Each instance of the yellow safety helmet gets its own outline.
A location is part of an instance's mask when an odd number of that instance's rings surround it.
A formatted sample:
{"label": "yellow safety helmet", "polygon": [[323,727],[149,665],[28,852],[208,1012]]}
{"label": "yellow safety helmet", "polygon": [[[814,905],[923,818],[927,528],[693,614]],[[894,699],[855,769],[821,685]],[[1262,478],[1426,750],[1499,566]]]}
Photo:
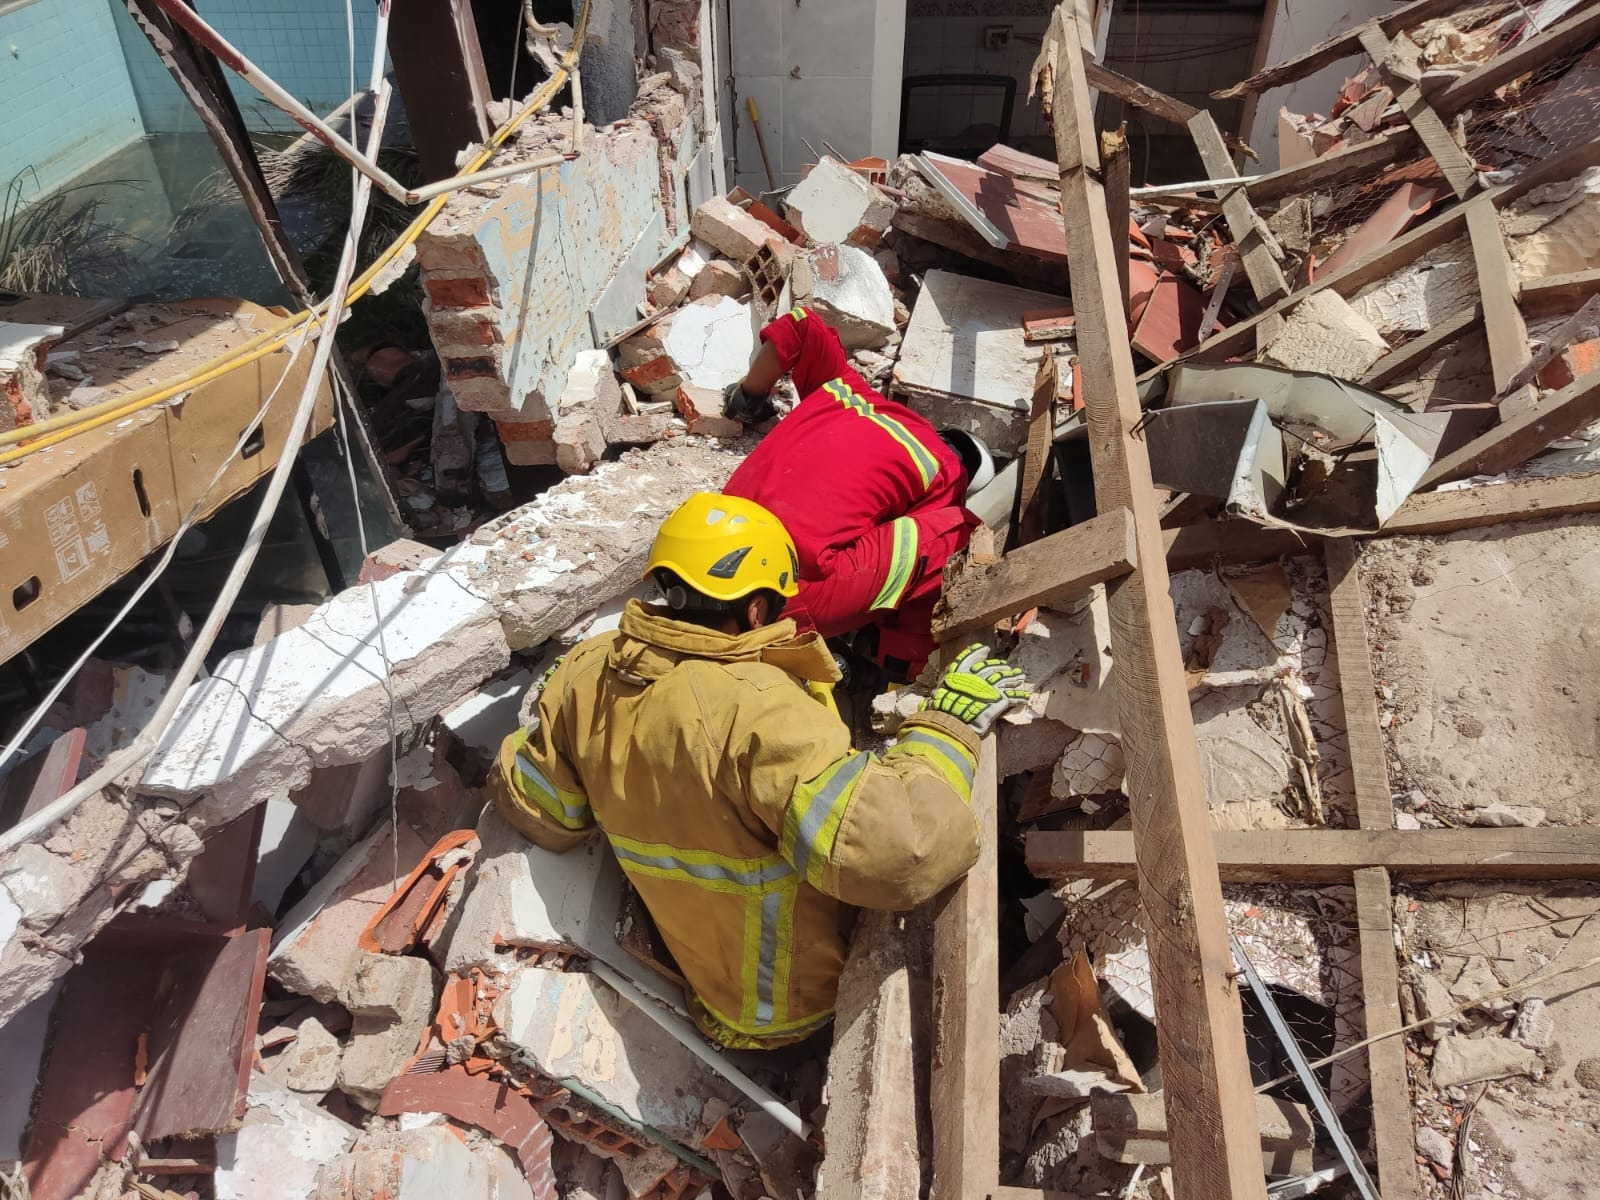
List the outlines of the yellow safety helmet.
{"label": "yellow safety helmet", "polygon": [[750,500],[709,492],[693,493],[663,521],[652,547],[644,577],[649,580],[658,569],[669,569],[692,589],[717,601],[733,601],[765,588],[791,599],[797,594],[798,559],[792,538],[772,512]]}

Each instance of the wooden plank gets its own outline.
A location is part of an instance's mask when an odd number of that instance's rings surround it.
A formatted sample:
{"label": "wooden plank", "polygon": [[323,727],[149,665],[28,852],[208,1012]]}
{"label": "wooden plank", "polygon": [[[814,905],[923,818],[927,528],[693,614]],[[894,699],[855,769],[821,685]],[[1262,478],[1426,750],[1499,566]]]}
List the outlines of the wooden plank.
{"label": "wooden plank", "polygon": [[1102,514],[1125,508],[1132,516],[1137,554],[1133,571],[1108,587],[1113,653],[1118,664],[1118,704],[1124,745],[1130,748],[1126,773],[1165,1082],[1177,1194],[1184,1196],[1264,1200],[1259,1137],[1238,994],[1230,974],[1228,937],[1209,829],[1209,814],[1190,710],[1148,457],[1136,430],[1142,415],[1117,287],[1101,186],[1093,175],[1098,159],[1079,26],[1065,3],[1056,9],[1040,55],[1052,92],[1052,125],[1062,177],[1062,203],[1097,505]]}
{"label": "wooden plank", "polygon": [[1214,335],[1185,357],[1198,361],[1219,361],[1253,349],[1258,328],[1270,315],[1283,315],[1308,296],[1329,287],[1346,297],[1462,235],[1469,212],[1475,207],[1499,207],[1546,183],[1566,179],[1600,162],[1600,134],[1531,168],[1514,181],[1478,195],[1421,224],[1387,246],[1289,295],[1271,308]]}
{"label": "wooden plank", "polygon": [[392,11],[388,47],[395,79],[427,183],[455,174],[455,154],[469,143],[486,141],[493,129],[486,113],[492,99],[471,6],[463,0],[433,0],[429,3],[399,4]]}
{"label": "wooden plank", "polygon": [[[1127,104],[1176,125],[1185,126],[1198,114],[1205,111],[1125,76],[1090,58],[1085,61],[1085,74],[1090,86]],[[1259,159],[1257,153],[1246,143],[1233,134],[1223,134],[1225,142],[1230,151],[1241,153],[1253,160]]]}
{"label": "wooden plank", "polygon": [[1380,389],[1418,369],[1437,352],[1453,344],[1481,323],[1483,310],[1480,303],[1471,307],[1436,325],[1427,332],[1406,342],[1402,346],[1378,359],[1360,380],[1364,386]]}
{"label": "wooden plank", "polygon": [[1123,314],[1132,317],[1130,289],[1129,266],[1131,246],[1127,233],[1131,224],[1131,203],[1129,194],[1131,162],[1128,144],[1122,132],[1102,133],[1102,158],[1108,225],[1112,233],[1116,276],[1120,285]]}
{"label": "wooden plank", "polygon": [[[1289,285],[1260,232],[1259,221],[1243,187],[1235,187],[1219,194],[1225,219],[1231,231],[1256,298],[1263,306],[1274,303],[1288,294]],[[1202,111],[1189,122],[1189,129],[1206,170],[1211,178],[1226,178],[1235,171],[1234,164],[1223,145],[1220,132],[1211,113]],[[1261,335],[1265,341],[1274,337],[1273,322],[1268,322]],[[1281,327],[1281,317],[1275,323]]]}
{"label": "wooden plank", "polygon": [[1396,8],[1377,20],[1353,27],[1294,57],[1259,71],[1234,86],[1211,93],[1217,99],[1230,99],[1261,92],[1305,78],[1328,66],[1360,53],[1362,49],[1360,37],[1363,30],[1373,27],[1390,36],[1437,16],[1445,15],[1460,7],[1460,0],[1413,0],[1408,4]]}
{"label": "wooden plank", "polygon": [[1392,829],[1393,814],[1384,744],[1381,734],[1367,631],[1364,599],[1357,564],[1357,543],[1351,538],[1329,538],[1322,543],[1329,577],[1332,635],[1338,663],[1341,697],[1360,826],[1364,829]]}
{"label": "wooden plank", "polygon": [[1574,515],[1600,511],[1600,472],[1541,479],[1534,479],[1438,492],[1412,494],[1380,533],[1384,535],[1426,534],[1489,526],[1516,521]]}
{"label": "wooden plank", "polygon": [[1555,440],[1569,435],[1600,417],[1600,370],[1573,381],[1566,387],[1500,424],[1434,464],[1418,486],[1425,488],[1477,474],[1500,474],[1530,459]]}
{"label": "wooden plank", "polygon": [[1596,269],[1521,281],[1520,306],[1525,316],[1549,316],[1571,312],[1596,295],[1600,295],[1600,269]]}
{"label": "wooden plank", "polygon": [[1531,358],[1526,326],[1518,306],[1518,281],[1495,210],[1479,206],[1467,213],[1467,227],[1472,246],[1496,393],[1502,394]]}
{"label": "wooden plank", "polygon": [[933,981],[934,1040],[930,1090],[933,1131],[933,1173],[930,1200],[966,1200],[993,1190],[999,1177],[999,1055],[997,820],[996,815],[997,763],[995,737],[983,738],[972,794],[972,807],[982,843],[978,862],[964,878],[951,886],[934,902]]}
{"label": "wooden plank", "polygon": [[[1367,1050],[1371,1086],[1370,1095],[1379,1187],[1386,1200],[1416,1200],[1418,1195],[1413,1107],[1407,1072],[1405,1039],[1393,1036],[1374,1043]],[[1370,1037],[1396,1030],[1403,1023],[1400,1010],[1389,879],[1387,871],[1380,867],[1356,870],[1354,876],[1366,1036]]]}
{"label": "wooden plank", "polygon": [[1095,584],[1118,578],[1134,568],[1135,548],[1133,519],[1127,511],[1118,509],[1007,552],[997,564],[968,566],[949,581],[932,621],[933,637],[942,644],[958,640],[1000,619],[1050,601],[1074,597]]}
{"label": "wooden plank", "polygon": [[1552,362],[1574,346],[1600,337],[1600,296],[1591,297],[1561,326],[1546,336],[1539,350],[1532,354],[1496,397],[1497,401],[1521,394]]}
{"label": "wooden plank", "polygon": [[1398,77],[1390,68],[1390,41],[1388,36],[1374,25],[1369,24],[1361,30],[1360,39],[1362,46],[1394,91],[1399,106],[1459,198],[1464,200],[1478,186],[1476,168],[1418,87]]}
{"label": "wooden plank", "polygon": [[[1225,882],[1347,883],[1356,869],[1382,866],[1394,877],[1418,881],[1459,879],[1600,879],[1600,829],[1543,827],[1534,829],[1304,830],[1217,832],[1212,836],[1220,873]],[[1028,868],[1042,878],[1134,879],[1143,874],[1135,860],[1135,834],[1121,831],[1028,832],[1024,843]]]}
{"label": "wooden plank", "polygon": [[1055,352],[1049,344],[1041,348],[1040,362],[1035,378],[1028,430],[1028,438],[1023,460],[1018,502],[1018,545],[1026,544],[1037,540],[1045,532],[1049,490],[1044,485],[1053,445],[1054,414],[1059,381]]}
{"label": "wooden plank", "polygon": [[1581,9],[1541,34],[1525,39],[1516,46],[1496,56],[1451,83],[1431,98],[1433,107],[1441,116],[1448,117],[1487,96],[1496,89],[1528,72],[1553,62],[1576,50],[1584,48],[1600,34],[1600,6],[1584,5]]}
{"label": "wooden plank", "polygon": [[1316,535],[1303,533],[1290,529],[1261,526],[1244,519],[1223,519],[1199,522],[1163,532],[1168,570],[1175,571],[1209,567],[1213,565],[1271,561],[1281,557],[1314,552],[1320,540]]}
{"label": "wooden plank", "polygon": [[1379,137],[1309,161],[1260,176],[1245,187],[1252,203],[1259,205],[1320,191],[1327,191],[1346,183],[1372,178],[1379,170],[1392,164],[1411,152],[1420,143],[1415,131],[1408,126],[1385,131]]}

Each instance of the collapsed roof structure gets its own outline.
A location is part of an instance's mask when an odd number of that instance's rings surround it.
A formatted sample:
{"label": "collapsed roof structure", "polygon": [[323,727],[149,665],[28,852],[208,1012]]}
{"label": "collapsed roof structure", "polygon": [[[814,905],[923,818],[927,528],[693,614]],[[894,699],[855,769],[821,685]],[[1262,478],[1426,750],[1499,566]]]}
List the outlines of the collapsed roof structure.
{"label": "collapsed roof structure", "polygon": [[[1398,5],[1224,91],[1239,99],[1345,64],[1326,113],[1277,114],[1278,167],[1249,174],[1245,133],[1102,62],[1074,5],[1055,9],[1028,60],[1050,147],[921,148],[895,158],[810,152],[792,187],[731,187],[718,148],[714,19],[696,3],[580,7],[570,28],[517,21],[546,77],[496,128],[459,21],[395,12],[398,79],[459,56],[465,84],[407,111],[430,180],[401,184],[375,163],[389,86],[375,57],[366,153],[318,118],[311,132],[363,172],[353,212],[371,187],[423,205],[406,232],[358,274],[353,238],[324,301],[313,296],[220,71],[277,86],[180,0],[128,0],[219,143],[299,314],[236,302],[95,305],[38,295],[5,310],[7,565],[22,580],[0,632],[16,649],[258,478],[282,493],[298,446],[344,411],[348,438],[419,538],[365,549],[357,583],[302,611],[272,611],[251,644],[208,657],[243,571],[170,673],[86,660],[8,741],[31,754],[0,781],[0,1047],[21,1068],[5,1109],[31,1195],[349,1196],[375,1194],[887,1197],[1437,1195],[1470,1173],[1506,1196],[1555,1190],[1574,1168],[1507,1155],[1509,1131],[1594,1120],[1595,832],[1591,608],[1600,384],[1600,8],[1569,2]],[[759,434],[722,414],[721,387],[743,375],[760,323],[799,303],[825,317],[874,387],[984,437],[1008,463],[935,621],[943,645],[994,640],[1036,683],[1035,698],[986,739],[972,803],[986,835],[975,871],[924,911],[859,917],[826,1062],[718,1052],[685,1022],[677,970],[601,840],[563,857],[531,847],[482,802],[485,772],[544,666],[581,637],[615,626],[659,519],[690,491],[720,487]],[[364,402],[343,385],[326,314],[414,269],[431,356],[377,346],[357,362]],[[1094,96],[1184,132],[1206,176],[1136,185],[1127,131],[1097,127]],[[928,680],[847,714],[862,744],[891,737]],[[38,525],[67,585],[87,566],[103,577],[73,594],[40,569]],[[518,469],[547,470],[536,498],[512,501]],[[627,96],[607,98],[608,52],[626,60]],[[390,447],[385,422],[425,433]]]}

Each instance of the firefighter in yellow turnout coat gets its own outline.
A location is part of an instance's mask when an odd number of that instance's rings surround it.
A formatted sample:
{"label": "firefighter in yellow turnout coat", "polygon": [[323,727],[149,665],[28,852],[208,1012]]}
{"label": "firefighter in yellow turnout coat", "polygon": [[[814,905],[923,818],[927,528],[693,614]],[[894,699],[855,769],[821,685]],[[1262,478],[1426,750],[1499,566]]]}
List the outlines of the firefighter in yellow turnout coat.
{"label": "firefighter in yellow turnout coat", "polygon": [[968,809],[980,734],[998,714],[1027,696],[1020,674],[974,647],[952,669],[927,710],[905,721],[896,744],[881,757],[852,750],[849,731],[818,695],[839,677],[824,641],[780,617],[783,601],[796,593],[793,545],[775,517],[751,501],[703,492],[691,497],[663,523],[646,570],[666,595],[665,607],[629,603],[618,630],[581,642],[546,678],[535,725],[506,739],[492,783],[497,806],[513,825],[541,847],[567,850],[601,827],[690,984],[692,1009],[703,1030],[727,1047],[772,1047],[804,1038],[831,1019],[853,906],[906,910],[968,871],[978,854],[978,830]]}

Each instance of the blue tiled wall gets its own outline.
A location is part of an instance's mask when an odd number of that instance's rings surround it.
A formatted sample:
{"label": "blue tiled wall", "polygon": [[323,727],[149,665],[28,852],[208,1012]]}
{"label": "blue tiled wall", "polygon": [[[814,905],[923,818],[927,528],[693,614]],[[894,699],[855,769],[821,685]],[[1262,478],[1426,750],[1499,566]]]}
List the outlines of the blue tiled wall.
{"label": "blue tiled wall", "polygon": [[[0,190],[20,171],[31,166],[37,173],[40,190],[47,192],[144,133],[110,8],[105,0],[37,0],[0,13]],[[27,195],[36,195],[30,178]]]}

